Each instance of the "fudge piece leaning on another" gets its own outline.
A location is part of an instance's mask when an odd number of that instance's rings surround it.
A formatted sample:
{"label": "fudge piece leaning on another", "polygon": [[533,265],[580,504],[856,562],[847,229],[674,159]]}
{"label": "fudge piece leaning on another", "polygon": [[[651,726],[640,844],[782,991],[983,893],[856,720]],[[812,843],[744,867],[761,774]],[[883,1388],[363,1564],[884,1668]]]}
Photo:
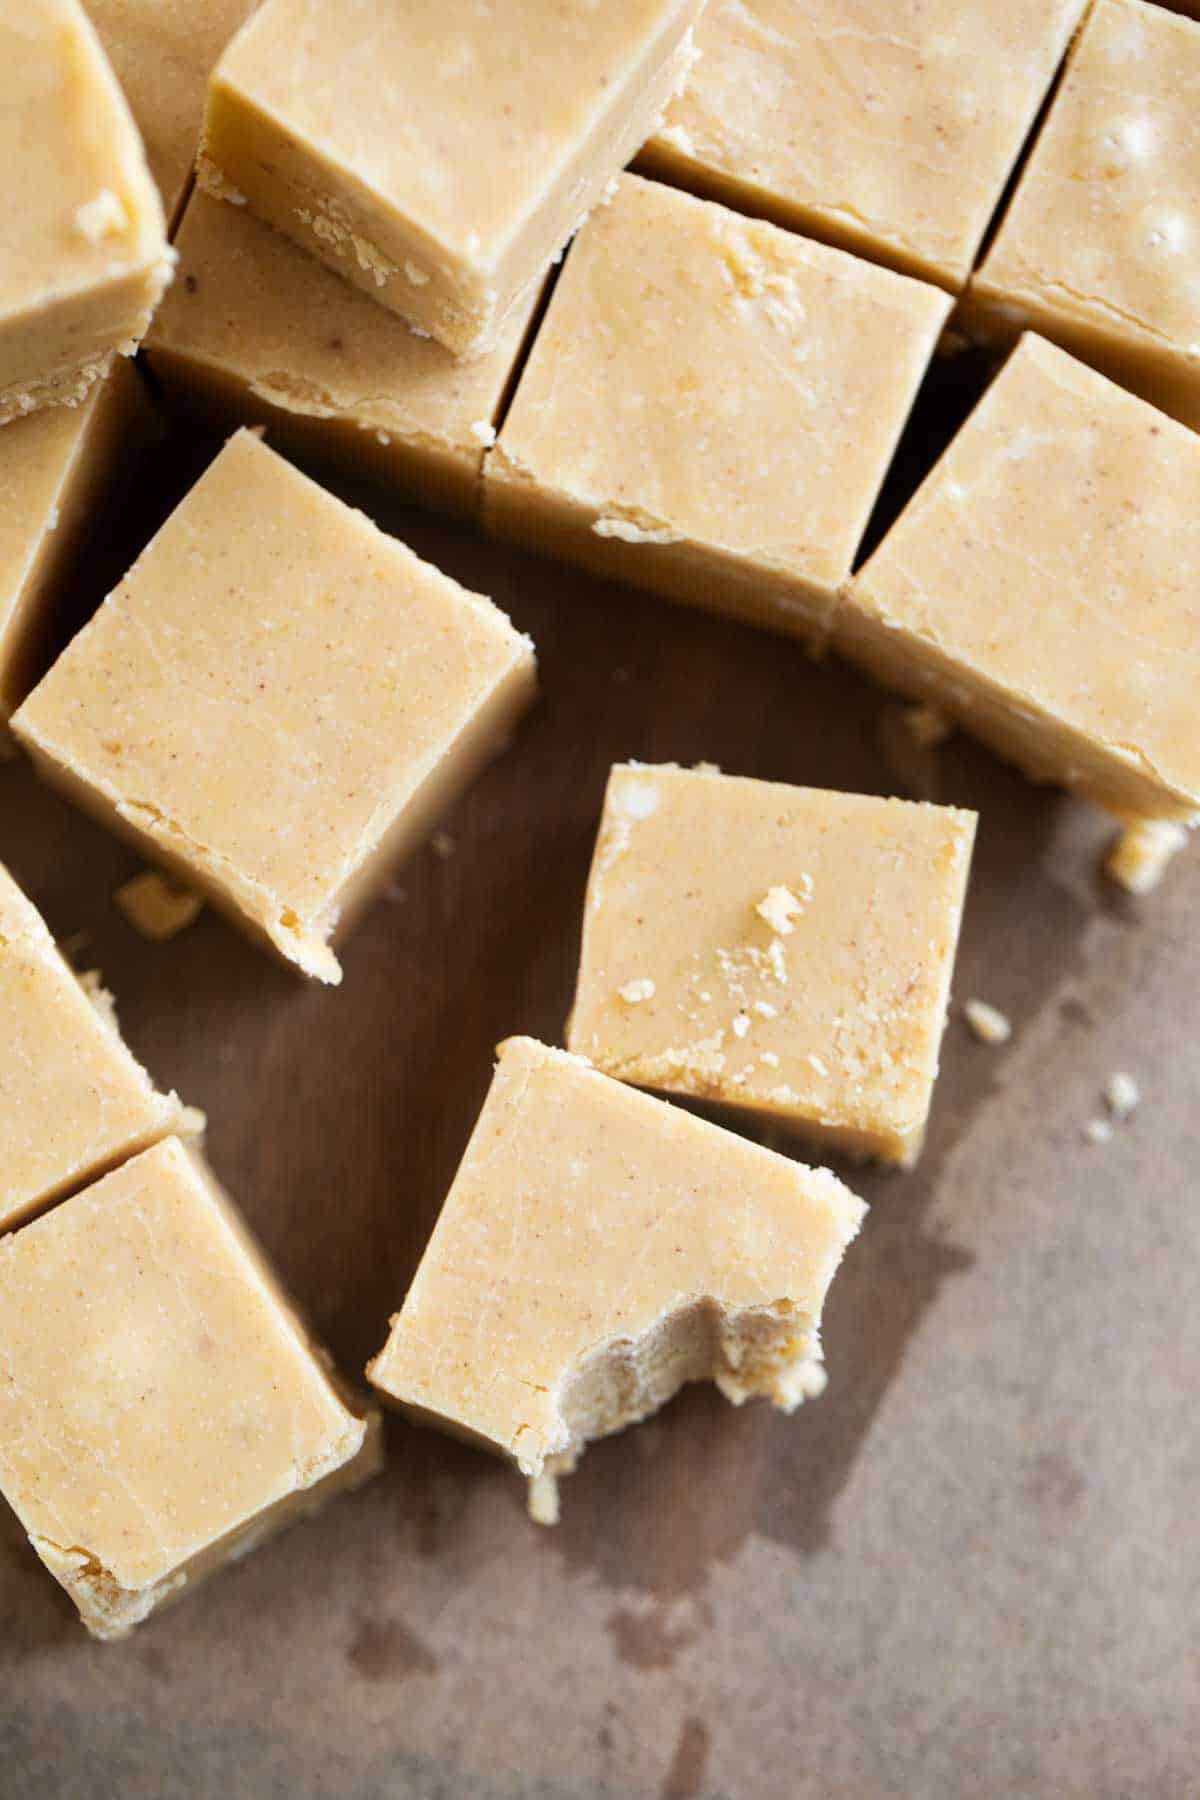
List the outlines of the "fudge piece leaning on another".
{"label": "fudge piece leaning on another", "polygon": [[649,172],[957,292],[965,282],[984,233],[1087,0],[895,0],[884,9],[878,0],[710,0],[695,32],[699,62],[660,130],[646,146],[639,164]]}
{"label": "fudge piece leaning on another", "polygon": [[174,1093],[161,1094],[121,1039],[111,998],[94,977],[79,979],[58,950],[42,917],[0,864],[0,1019],[3,1025],[3,1061],[0,1076],[0,1232],[11,1227],[168,1134],[200,1131],[204,1116],[184,1107]]}
{"label": "fudge piece leaning on another", "polygon": [[211,80],[198,178],[215,196],[243,203],[385,305],[463,356],[486,353],[608,184],[654,129],[691,63],[691,29],[702,0],[508,0],[497,10],[473,0],[359,0],[350,8],[309,0],[267,0],[226,50]]}
{"label": "fudge piece leaning on another", "polygon": [[243,431],[229,441],[116,589],[14,716],[11,727],[45,777],[308,974],[336,983],[342,972],[328,940],[353,920],[399,857],[427,834],[443,809],[502,747],[536,691],[533,647],[490,601],[459,586]]}
{"label": "fudge piece leaning on another", "polygon": [[489,530],[642,588],[823,644],[839,583],[845,580],[951,302],[940,290],[636,176],[623,176],[611,203],[595,213],[572,246],[485,471],[484,516]]}
{"label": "fudge piece leaning on another", "polygon": [[577,990],[567,1045],[619,1079],[673,1093],[697,1096],[790,1126],[825,1147],[911,1167],[921,1150],[934,1087],[976,825],[976,814],[954,808],[737,778],[714,771],[630,764],[611,772],[588,888]]}
{"label": "fudge piece leaning on another", "polygon": [[111,352],[133,353],[171,276],[173,256],[166,239],[163,210],[131,112],[88,17],[76,0],[25,0],[0,7],[0,64],[6,72],[0,115],[0,163],[8,196],[0,226],[0,424],[51,403],[77,403],[103,371]]}
{"label": "fudge piece leaning on another", "polygon": [[0,1493],[16,1511],[38,1555],[75,1602],[90,1633],[102,1639],[120,1639],[156,1609],[281,1527],[369,1477],[382,1463],[378,1416],[344,1389],[305,1332],[241,1219],[202,1162],[170,1137],[0,1243]]}
{"label": "fudge piece leaning on another", "polygon": [[893,527],[845,590],[834,632],[834,647],[884,682],[939,708],[1034,778],[1063,784],[1125,819],[1190,820],[1200,811],[1200,715],[1197,711],[1196,591],[1200,578],[1200,437],[1031,333],[1024,339]]}
{"label": "fudge piece leaning on another", "polygon": [[825,1384],[819,1329],[826,1292],[866,1208],[830,1171],[803,1167],[652,1097],[612,1081],[579,1058],[519,1037],[502,1044],[492,1087],[408,1296],[368,1374],[380,1393],[417,1417],[508,1456],[532,1482],[531,1511],[544,1523],[557,1517],[553,1476],[570,1471],[586,1442],[647,1417],[688,1381],[712,1379],[734,1404],[763,1395],[788,1412]]}

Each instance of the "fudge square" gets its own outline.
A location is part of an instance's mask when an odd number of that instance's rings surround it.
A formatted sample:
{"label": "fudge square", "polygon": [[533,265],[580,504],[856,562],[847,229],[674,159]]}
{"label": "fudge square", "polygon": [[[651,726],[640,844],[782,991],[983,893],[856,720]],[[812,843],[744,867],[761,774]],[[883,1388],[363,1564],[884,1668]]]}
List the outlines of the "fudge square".
{"label": "fudge square", "polygon": [[312,0],[267,0],[225,52],[211,80],[199,179],[220,197],[239,200],[392,309],[460,354],[481,354],[495,345],[507,317],[532,290],[606,186],[649,135],[688,69],[697,0],[508,0],[501,10],[477,0],[356,0],[351,7],[315,5]]}
{"label": "fudge square", "polygon": [[104,514],[105,501],[118,489],[147,438],[153,416],[143,384],[128,359],[113,356],[109,368],[77,407],[47,407],[0,428],[0,755],[8,719],[49,664],[62,610],[60,603],[80,576],[83,554]]}
{"label": "fudge square", "polygon": [[121,1039],[109,997],[94,979],[81,983],[60,954],[42,918],[6,870],[0,864],[0,1015],[5,1043],[0,1064],[0,1231],[7,1230],[70,1189],[80,1186],[169,1133],[195,1129],[202,1119],[184,1109],[174,1094],[161,1095]]}
{"label": "fudge square", "polygon": [[646,170],[955,291],[964,286],[981,240],[1086,2],[1071,0],[902,0],[887,7],[884,30],[879,0],[710,0],[696,30],[698,63],[640,160]]}
{"label": "fudge square", "polygon": [[950,302],[939,290],[632,175],[621,179],[612,202],[593,214],[571,250],[495,448],[485,463],[484,517],[491,529],[652,591],[819,641],[836,591],[850,566]]}
{"label": "fudge square", "polygon": [[1098,0],[1067,63],[1065,78],[989,252],[971,283],[965,322],[982,334],[1009,341],[1029,325],[1193,427],[1200,427],[1200,24],[1139,0]]}
{"label": "fudge square", "polygon": [[249,431],[234,435],[117,588],[12,718],[12,727],[46,778],[267,941],[285,959],[326,982],[341,980],[329,937],[362,907],[393,861],[426,833],[438,814],[504,743],[535,690],[533,648],[490,601],[465,590],[291,467]]}
{"label": "fudge square", "polygon": [[975,814],[953,808],[799,787],[671,766],[627,764],[612,769],[588,887],[577,990],[567,1045],[621,1081],[706,1099],[792,1125],[827,1145],[910,1167],[920,1153],[934,1085],[976,824]]}
{"label": "fudge square", "polygon": [[1039,337],[1028,333],[905,511],[847,589],[834,633],[835,647],[886,684],[932,703],[1035,779],[1058,782],[1128,819],[1188,819],[1200,811],[1200,727],[1196,704],[1196,599],[1200,578],[1200,438]]}
{"label": "fudge square", "polygon": [[9,195],[0,229],[0,423],[53,402],[77,402],[102,371],[109,352],[133,352],[172,273],[162,209],[129,108],[88,18],[76,0],[24,0],[0,9],[0,63],[6,71],[4,103],[0,110],[0,161]]}
{"label": "fudge square", "polygon": [[358,469],[451,512],[478,516],[483,462],[535,304],[533,297],[514,311],[492,353],[465,361],[418,333],[249,213],[193,192],[176,239],[181,268],[145,339],[146,360],[168,394],[219,423],[257,423],[268,427],[273,441],[291,453]]}
{"label": "fudge square", "polygon": [[[579,1059],[524,1037],[502,1044],[493,1084],[413,1284],[369,1376],[383,1395],[416,1415],[509,1456],[531,1480],[569,1469],[587,1440],[616,1431],[654,1412],[685,1382],[710,1378],[735,1405],[761,1394],[787,1412],[825,1386],[819,1327],[825,1295],[867,1209],[831,1172],[803,1167],[664,1102],[615,1083]],[[535,1517],[543,1495],[534,1487]]]}
{"label": "fudge square", "polygon": [[159,1606],[276,1529],[374,1473],[380,1461],[378,1422],[343,1391],[306,1335],[237,1213],[204,1166],[171,1137],[0,1243],[0,1492],[16,1512],[40,1558],[67,1591],[94,1637],[120,1639]]}
{"label": "fudge square", "polygon": [[225,45],[254,9],[255,0],[87,0],[87,9],[128,100],[144,144],[150,170],[159,188],[169,224],[177,219],[191,176],[199,139],[209,76]]}

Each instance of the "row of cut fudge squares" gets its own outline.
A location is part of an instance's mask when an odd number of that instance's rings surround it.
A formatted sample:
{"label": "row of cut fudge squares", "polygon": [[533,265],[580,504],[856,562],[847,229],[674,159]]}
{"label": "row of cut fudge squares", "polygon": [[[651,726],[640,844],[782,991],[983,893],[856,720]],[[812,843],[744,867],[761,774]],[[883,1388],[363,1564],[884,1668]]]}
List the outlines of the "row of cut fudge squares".
{"label": "row of cut fudge squares", "polygon": [[42,1560],[74,1599],[88,1628],[99,1637],[122,1637],[149,1612],[276,1528],[374,1473],[382,1458],[378,1416],[343,1385],[307,1334],[242,1220],[205,1165],[198,1145],[204,1117],[158,1089],[121,1038],[111,999],[94,977],[76,978],[32,903],[0,866],[0,1016],[5,1024],[0,1101],[0,1492],[15,1509]]}
{"label": "row of cut fudge squares", "polygon": [[[936,695],[948,711],[1036,775],[1066,782],[1124,817],[1190,817],[1200,805],[1200,773],[1187,701],[1187,592],[1200,556],[1195,540],[1200,448],[1194,435],[1050,346],[1027,337],[866,570],[846,580],[948,304],[931,288],[632,176],[575,242],[494,447],[486,456],[483,511],[489,528],[660,593],[834,645],[895,684]],[[253,220],[198,196],[187,212],[180,244],[197,289],[177,288],[150,337],[150,362],[164,379],[253,412],[287,329],[282,316],[267,327],[261,355],[251,326],[253,273],[292,260],[313,285],[308,343],[319,328],[318,286],[339,284]],[[936,537],[940,550],[926,571],[920,607],[910,580],[904,605],[880,592],[899,585],[898,558]],[[343,344],[362,348],[348,309],[384,316],[347,288]],[[309,424],[277,385],[264,417]],[[317,391],[332,391],[340,351],[324,349]],[[1100,613],[1121,619],[1120,634],[1095,628]],[[219,313],[203,306],[210,285],[221,298]],[[471,470],[488,421],[467,452]],[[887,634],[869,623],[887,609]]]}
{"label": "row of cut fudge squares", "polygon": [[30,0],[0,18],[0,52],[12,73],[0,112],[0,159],[22,198],[0,243],[0,423],[49,404],[77,404],[114,355],[134,352],[172,275],[168,234],[190,180],[207,97],[202,173],[218,193],[245,204],[213,159],[225,159],[259,209],[415,326],[473,353],[491,349],[528,301],[576,225],[656,124],[688,69],[698,0],[627,0],[606,9],[512,0],[509,26],[537,47],[537,58],[513,60],[510,39],[469,0],[439,11],[382,0],[345,9],[308,0],[99,0]]}
{"label": "row of cut fudge squares", "polygon": [[[160,1096],[122,1043],[113,1018],[75,978],[31,905],[0,869],[0,988],[13,1047],[0,1098],[0,1489],[94,1636],[116,1639],[267,1535],[376,1473],[383,1458],[379,1418],[342,1383],[310,1339],[242,1220],[180,1128],[196,1126],[172,1096]],[[819,1330],[826,1291],[865,1208],[829,1171],[806,1168],[611,1080],[577,1057],[520,1039],[503,1046],[495,1082],[418,1275],[370,1376],[387,1399],[509,1456],[532,1481],[535,1515],[553,1517],[545,1477],[569,1468],[586,1441],[646,1416],[687,1381],[712,1377],[735,1403],[761,1394],[786,1411],[825,1385]],[[650,1245],[630,1265],[629,1245]]]}

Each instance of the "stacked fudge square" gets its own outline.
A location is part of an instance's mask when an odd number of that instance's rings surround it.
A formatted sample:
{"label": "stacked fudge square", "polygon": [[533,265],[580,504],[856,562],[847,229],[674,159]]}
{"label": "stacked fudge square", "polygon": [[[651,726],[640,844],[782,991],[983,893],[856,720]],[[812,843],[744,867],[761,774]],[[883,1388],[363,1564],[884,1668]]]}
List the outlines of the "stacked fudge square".
{"label": "stacked fudge square", "polygon": [[[934,0],[885,35],[868,0],[513,0],[528,58],[468,0],[262,0],[34,0],[0,25],[17,81],[0,129],[32,202],[0,239],[0,724],[43,776],[307,977],[341,981],[336,945],[394,866],[509,740],[535,694],[534,649],[487,597],[468,592],[298,469],[355,473],[505,537],[673,602],[707,608],[838,654],[1122,820],[1119,878],[1143,888],[1200,809],[1192,600],[1200,553],[1200,27],[1139,0]],[[836,1176],[734,1134],[739,1121],[905,1169],[917,1162],[930,1112],[977,821],[964,810],[634,762],[612,769],[595,847],[565,1049],[511,1038],[416,1278],[368,1375],[384,1399],[506,1455],[529,1480],[533,1516],[557,1517],[557,1482],[590,1440],[646,1416],[689,1379],[791,1409],[824,1386],[820,1330],[825,1294],[866,1209]],[[337,1381],[196,1149],[194,1115],[154,1089],[15,885],[0,873],[0,976],[18,1020],[18,1075],[0,1078],[0,1357],[18,1372],[21,1402],[0,1392],[0,1487],[97,1634],[116,1637],[253,1539],[378,1466],[376,1416]],[[56,609],[154,418],[140,367],[178,412],[232,435],[96,615],[56,659]],[[947,323],[1009,354],[977,408],[865,563],[863,538]],[[221,1472],[168,1424],[192,1411]],[[151,1532],[105,1474],[112,1444]],[[180,1262],[192,1273],[167,1328],[162,1294]]]}

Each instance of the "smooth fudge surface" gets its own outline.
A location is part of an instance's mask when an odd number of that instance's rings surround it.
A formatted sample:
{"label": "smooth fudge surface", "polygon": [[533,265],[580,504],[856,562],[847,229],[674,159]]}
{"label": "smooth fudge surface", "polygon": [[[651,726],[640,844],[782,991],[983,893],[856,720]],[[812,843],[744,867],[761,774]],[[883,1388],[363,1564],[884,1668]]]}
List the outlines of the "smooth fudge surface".
{"label": "smooth fudge surface", "polygon": [[379,1390],[405,1408],[509,1456],[531,1478],[568,1465],[587,1439],[615,1431],[655,1410],[685,1381],[711,1378],[734,1403],[761,1394],[788,1410],[824,1385],[819,1326],[827,1289],[867,1209],[830,1171],[806,1168],[609,1078],[562,1051],[519,1037],[501,1046],[494,1081],[429,1245],[384,1349],[367,1371]]}
{"label": "smooth fudge surface", "polygon": [[822,637],[838,583],[845,579],[950,303],[940,290],[655,183],[625,175],[610,203],[592,215],[570,251],[496,445],[485,462],[485,519],[490,528],[653,591],[812,639]]}
{"label": "smooth fudge surface", "polygon": [[115,356],[79,406],[43,408],[0,429],[0,741],[4,737],[7,720],[45,670],[65,597],[80,576],[82,554],[103,522],[106,503],[129,473],[152,425],[153,415],[142,383],[129,360]]}
{"label": "smooth fudge surface", "polygon": [[163,1602],[341,1487],[358,1484],[379,1465],[378,1423],[351,1404],[306,1336],[236,1212],[200,1161],[172,1137],[0,1243],[0,1492],[16,1512],[40,1558],[72,1597],[89,1631],[101,1638],[120,1638]]}
{"label": "smooth fudge surface", "polygon": [[619,1080],[695,1096],[789,1123],[831,1146],[907,1165],[919,1154],[932,1097],[975,832],[976,814],[955,808],[794,786],[672,766],[625,764],[611,772],[588,888],[577,991],[566,1042]]}
{"label": "smooth fudge surface", "polygon": [[0,1017],[4,1047],[0,1060],[0,1232],[10,1228],[50,1202],[169,1133],[190,1128],[200,1117],[188,1114],[174,1094],[160,1094],[122,1040],[109,996],[94,981],[82,982],[63,959],[38,911],[0,864]]}
{"label": "smooth fudge surface", "polygon": [[128,100],[145,147],[149,168],[160,190],[168,222],[175,221],[185,197],[197,151],[209,76],[230,38],[254,9],[255,0],[87,0],[87,8]]}
{"label": "smooth fudge surface", "polygon": [[1087,0],[897,0],[883,9],[877,0],[710,0],[696,30],[698,63],[642,157],[646,169],[956,291],[961,286]]}
{"label": "smooth fudge surface", "polygon": [[834,645],[889,685],[929,701],[1037,779],[1060,783],[1129,818],[1188,818],[1200,811],[1200,725],[1197,712],[1196,592],[1200,579],[1200,438],[1054,346],[1028,333],[911,502],[847,589],[835,632]]}
{"label": "smooth fudge surface", "polygon": [[971,286],[967,321],[1004,340],[1029,325],[1195,428],[1200,426],[1200,24],[1139,0],[1099,0],[1083,26],[1058,93],[991,248]]}
{"label": "smooth fudge surface", "polygon": [[657,124],[691,59],[690,30],[701,0],[508,0],[501,14],[488,0],[359,0],[334,8],[315,0],[267,0],[223,55],[210,85],[200,180],[221,197],[239,200],[395,311],[460,354],[481,354],[494,347],[509,315],[534,288],[588,210]]}
{"label": "smooth fudge surface", "polygon": [[533,648],[490,601],[467,591],[299,472],[246,430],[232,437],[110,597],[13,717],[12,728],[48,779],[261,936],[286,959],[324,981],[341,979],[329,936],[363,904],[396,857],[426,834],[441,809],[503,744],[534,691]]}
{"label": "smooth fudge surface", "polygon": [[77,0],[26,0],[0,9],[0,65],[7,71],[0,109],[0,164],[10,198],[0,213],[0,424],[50,403],[76,403],[103,370],[110,352],[133,352],[172,273],[162,208],[131,113],[92,25]]}
{"label": "smooth fudge surface", "polygon": [[294,452],[353,467],[398,485],[430,503],[469,515],[479,512],[481,468],[535,304],[533,298],[515,311],[490,355],[463,361],[374,302],[243,208],[230,207],[197,190],[189,202],[176,239],[180,271],[145,340],[147,360],[163,387],[217,420],[265,424],[274,440]]}

